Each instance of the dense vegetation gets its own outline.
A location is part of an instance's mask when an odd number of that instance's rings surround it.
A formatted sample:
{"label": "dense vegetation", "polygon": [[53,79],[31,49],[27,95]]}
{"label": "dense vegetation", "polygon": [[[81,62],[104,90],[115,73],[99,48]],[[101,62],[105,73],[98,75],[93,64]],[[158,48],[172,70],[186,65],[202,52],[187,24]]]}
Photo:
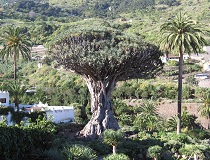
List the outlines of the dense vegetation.
{"label": "dense vegetation", "polygon": [[[119,2],[107,0],[105,1],[96,1],[92,0],[86,1],[69,1],[63,0],[57,1],[53,0],[39,1],[22,0],[18,1],[0,1],[2,5],[1,8],[0,13],[1,24],[17,24],[23,27],[23,31],[28,33],[35,45],[36,44],[48,43],[51,38],[49,36],[55,31],[60,32],[60,29],[64,30],[68,28],[80,24],[72,22],[88,23],[98,21],[99,19],[107,22],[116,27],[120,28],[122,27],[129,32],[137,33],[154,43],[158,43],[158,27],[168,19],[172,18],[178,11],[183,10],[196,19],[204,23],[208,23],[209,19],[209,15],[208,10],[209,4],[208,0],[204,0],[200,1],[194,0],[191,2],[186,1],[168,0],[131,0],[133,1],[124,0]],[[120,18],[122,22],[117,22]],[[18,22],[28,22],[23,24]]]}
{"label": "dense vegetation", "polygon": [[[55,159],[59,160],[74,159],[95,159],[103,157],[104,160],[117,159],[123,160],[132,159],[140,160],[163,159],[188,159],[196,154],[201,159],[209,159],[210,151],[210,144],[209,140],[210,136],[209,130],[205,130],[197,121],[197,117],[189,113],[187,109],[183,106],[182,123],[182,134],[176,135],[175,131],[177,121],[176,117],[172,117],[165,119],[158,114],[156,106],[169,100],[172,102],[177,100],[177,62],[171,61],[166,65],[157,78],[148,80],[136,79],[118,83],[112,95],[114,108],[113,111],[120,125],[123,135],[117,143],[117,154],[112,154],[112,150],[113,140],[109,141],[117,134],[113,131],[107,133],[111,137],[106,140],[99,140],[92,142],[82,141],[70,136],[71,132],[78,131],[87,123],[91,116],[90,105],[90,96],[84,81],[78,76],[63,69],[58,68],[57,64],[50,59],[46,57],[41,60],[43,64],[43,68],[37,68],[37,60],[26,62],[21,59],[18,63],[17,76],[20,80],[20,85],[24,85],[27,89],[36,89],[36,92],[25,92],[21,94],[20,103],[26,104],[33,104],[41,101],[50,105],[68,105],[73,104],[75,107],[75,123],[55,125],[43,118],[45,113],[38,113],[29,115],[33,122],[29,121],[30,125],[25,126],[20,122],[22,117],[26,116],[23,111],[13,115],[13,121],[20,125],[7,127],[5,122],[0,121],[0,128],[1,132],[0,141],[0,156],[2,160],[21,159]],[[209,8],[210,7],[209,0],[193,0],[189,1],[185,0],[180,1],[176,0],[123,0],[119,1],[103,0],[36,0],[38,1],[22,0],[17,1],[11,0],[0,0],[1,6],[0,15],[1,32],[6,24],[14,24],[20,27],[22,32],[30,37],[34,45],[43,44],[47,47],[51,40],[54,40],[58,34],[70,28],[94,25],[110,27],[129,33],[134,33],[151,42],[157,44],[159,43],[159,35],[158,31],[161,24],[174,16],[174,14],[181,10],[186,12],[195,19],[199,20],[201,23],[208,24],[210,19]],[[184,76],[186,81],[183,85],[183,102],[197,102],[201,109],[200,114],[204,106],[209,106],[209,89],[198,87],[198,82],[192,75],[202,71],[201,66],[194,61],[185,61]],[[0,83],[4,83],[13,78],[13,61],[6,62],[0,61]],[[7,111],[14,112],[9,108],[0,107],[0,114],[5,116]],[[35,121],[39,114],[43,117]]]}

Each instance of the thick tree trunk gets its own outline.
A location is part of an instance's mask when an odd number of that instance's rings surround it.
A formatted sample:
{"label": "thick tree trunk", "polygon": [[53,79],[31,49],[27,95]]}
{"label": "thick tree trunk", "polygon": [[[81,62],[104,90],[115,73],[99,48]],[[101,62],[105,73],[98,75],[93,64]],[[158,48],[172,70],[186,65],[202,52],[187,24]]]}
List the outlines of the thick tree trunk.
{"label": "thick tree trunk", "polygon": [[179,69],[178,84],[178,108],[177,112],[178,110],[177,117],[178,117],[177,124],[177,134],[180,134],[181,132],[181,111],[182,95],[182,82],[183,66],[183,56],[181,48],[180,49],[179,64]]}
{"label": "thick tree trunk", "polygon": [[79,135],[86,138],[87,139],[95,139],[99,137],[103,131],[107,129],[111,129],[118,130],[119,128],[118,122],[114,116],[112,109],[111,97],[111,93],[113,90],[115,86],[115,81],[113,80],[108,82],[108,83],[104,81],[95,81],[91,78],[90,77],[86,77],[84,78],[87,84],[91,97],[91,108],[92,116],[90,120],[83,129],[83,130],[80,131]]}

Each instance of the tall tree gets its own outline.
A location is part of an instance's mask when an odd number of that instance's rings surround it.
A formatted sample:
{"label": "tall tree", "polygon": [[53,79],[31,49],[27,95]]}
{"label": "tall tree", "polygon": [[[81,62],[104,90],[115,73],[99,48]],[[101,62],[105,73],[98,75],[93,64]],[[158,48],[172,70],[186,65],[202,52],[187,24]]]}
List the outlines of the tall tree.
{"label": "tall tree", "polygon": [[111,94],[117,82],[135,78],[152,78],[162,67],[162,63],[160,59],[161,52],[159,50],[156,46],[144,42],[137,36],[127,35],[119,31],[113,29],[100,26],[100,27],[72,30],[63,34],[65,35],[51,45],[49,52],[59,64],[65,66],[66,69],[74,72],[82,76],[88,87],[91,97],[91,107],[92,117],[80,133],[82,136],[93,139],[101,135],[102,132],[107,129],[113,129],[115,130],[120,129],[118,123],[113,114],[111,99]]}
{"label": "tall tree", "polygon": [[20,28],[12,26],[8,26],[5,30],[1,36],[2,38],[3,47],[1,50],[0,55],[2,58],[3,59],[8,59],[9,57],[13,57],[14,61],[14,78],[16,81],[17,77],[17,73],[16,75],[17,69],[17,59],[19,58],[19,54],[21,54],[22,58],[28,60],[31,58],[30,50],[32,46],[31,47],[32,43],[31,42],[26,35],[22,34],[21,33]]}
{"label": "tall tree", "polygon": [[179,55],[179,66],[178,87],[178,112],[177,116],[178,116],[177,129],[177,133],[178,135],[181,131],[181,113],[182,93],[182,84],[183,64],[183,55],[184,53],[188,53],[188,54],[192,52],[197,53],[201,52],[201,50],[202,46],[206,44],[205,40],[202,35],[203,33],[204,35],[204,31],[197,22],[193,20],[188,16],[184,13],[184,14],[180,12],[181,13],[177,14],[174,18],[167,22],[162,25],[161,26],[160,33],[161,31],[162,38],[160,42],[160,46],[163,50],[167,50],[166,49],[175,54],[178,53]]}

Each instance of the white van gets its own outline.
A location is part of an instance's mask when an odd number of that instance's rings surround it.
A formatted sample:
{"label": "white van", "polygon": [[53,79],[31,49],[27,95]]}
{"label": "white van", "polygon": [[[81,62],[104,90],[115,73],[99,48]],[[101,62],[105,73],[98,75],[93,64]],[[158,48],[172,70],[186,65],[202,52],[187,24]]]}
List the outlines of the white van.
{"label": "white van", "polygon": [[194,75],[194,78],[203,79],[209,79],[210,75],[209,77],[209,74],[203,73],[198,74]]}

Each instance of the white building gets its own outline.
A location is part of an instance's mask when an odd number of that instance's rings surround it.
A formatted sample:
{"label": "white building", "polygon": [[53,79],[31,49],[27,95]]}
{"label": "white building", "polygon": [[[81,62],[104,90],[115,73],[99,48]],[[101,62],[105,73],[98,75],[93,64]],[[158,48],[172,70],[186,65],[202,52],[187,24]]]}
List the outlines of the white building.
{"label": "white building", "polygon": [[210,53],[210,46],[203,46],[203,50],[207,52],[208,53]]}
{"label": "white building", "polygon": [[65,122],[74,121],[74,110],[73,106],[48,106],[48,104],[44,104],[40,102],[38,103],[40,104],[36,104],[29,108],[26,108],[26,110],[30,113],[36,111],[46,111],[47,117],[48,119],[52,117],[52,121],[56,123]]}
{"label": "white building", "polygon": [[[75,116],[74,115],[74,110],[73,106],[49,106],[40,102],[39,104],[29,105],[27,105],[19,104],[20,110],[24,108],[24,109],[30,113],[31,112],[35,112],[33,111],[39,110],[46,111],[47,117],[47,118],[51,118],[52,116],[52,121],[56,123],[65,122],[74,121]],[[2,106],[7,106],[14,107],[14,106],[13,102],[11,105],[9,102],[9,92],[4,91],[0,91],[0,102]],[[11,120],[11,114],[8,113],[8,116],[6,116],[8,124],[10,124]],[[0,116],[1,117],[1,114]],[[1,121],[1,118],[0,119]]]}
{"label": "white building", "polygon": [[5,91],[0,91],[0,101],[1,105],[5,106],[9,106],[9,92]]}
{"label": "white building", "polygon": [[210,71],[210,61],[203,64],[203,70],[206,71]]}

